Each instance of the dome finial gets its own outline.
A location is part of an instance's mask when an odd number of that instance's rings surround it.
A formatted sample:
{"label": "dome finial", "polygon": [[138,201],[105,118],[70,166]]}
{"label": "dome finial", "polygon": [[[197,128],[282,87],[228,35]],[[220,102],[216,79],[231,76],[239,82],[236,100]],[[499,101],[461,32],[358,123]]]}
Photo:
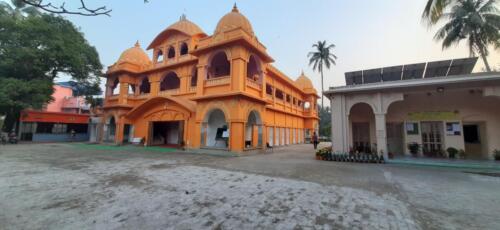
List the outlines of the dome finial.
{"label": "dome finial", "polygon": [[180,17],[180,21],[186,20],[186,15],[184,14],[183,13]]}
{"label": "dome finial", "polygon": [[232,12],[239,12],[239,10],[238,10],[236,2],[235,2],[233,6]]}
{"label": "dome finial", "polygon": [[137,40],[134,46],[136,47],[140,47],[139,41]]}
{"label": "dome finial", "polygon": [[305,76],[304,71],[302,68],[301,75],[304,76],[304,74]]}

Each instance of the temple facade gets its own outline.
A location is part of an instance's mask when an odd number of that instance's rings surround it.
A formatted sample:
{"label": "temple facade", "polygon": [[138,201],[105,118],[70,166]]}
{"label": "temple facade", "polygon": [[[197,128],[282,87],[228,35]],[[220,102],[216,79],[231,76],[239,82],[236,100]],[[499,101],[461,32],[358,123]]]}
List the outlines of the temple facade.
{"label": "temple facade", "polygon": [[275,146],[303,143],[318,129],[317,101],[319,97],[310,80],[303,74],[294,81],[281,72],[272,65],[273,59],[267,54],[265,46],[259,42],[248,19],[240,13],[236,6],[231,11],[220,19],[213,34],[209,35],[184,16],[156,36],[147,48],[154,54],[151,60],[138,43],[133,47],[124,51],[116,63],[110,66],[106,74],[107,79],[102,118],[100,141],[120,144],[140,140],[147,146],[176,146],[194,149],[201,148],[212,148],[240,152],[253,149],[265,148],[267,144]]}

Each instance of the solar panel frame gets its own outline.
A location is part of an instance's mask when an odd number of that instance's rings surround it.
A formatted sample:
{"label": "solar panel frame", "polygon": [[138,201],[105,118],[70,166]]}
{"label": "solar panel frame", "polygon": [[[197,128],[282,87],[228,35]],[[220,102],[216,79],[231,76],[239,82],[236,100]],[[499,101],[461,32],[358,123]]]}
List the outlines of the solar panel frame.
{"label": "solar panel frame", "polygon": [[428,78],[441,77],[447,76],[448,72],[449,69],[452,62],[452,60],[446,60],[442,61],[428,62],[427,66],[425,71],[424,78]]}
{"label": "solar panel frame", "polygon": [[365,84],[370,83],[374,83],[381,82],[382,80],[382,68],[377,68],[375,69],[363,70],[363,83]]}
{"label": "solar panel frame", "polygon": [[402,65],[398,66],[386,67],[382,69],[382,81],[397,81],[402,80],[403,66],[404,65]]}
{"label": "solar panel frame", "polygon": [[447,75],[450,76],[457,75],[470,74],[474,68],[475,64],[477,63],[478,57],[472,57],[474,58],[469,58],[455,59],[453,60]]}
{"label": "solar panel frame", "polygon": [[403,71],[402,80],[416,79],[420,79],[423,78],[424,71],[426,66],[426,63],[416,63],[418,64],[404,65],[403,67]]}

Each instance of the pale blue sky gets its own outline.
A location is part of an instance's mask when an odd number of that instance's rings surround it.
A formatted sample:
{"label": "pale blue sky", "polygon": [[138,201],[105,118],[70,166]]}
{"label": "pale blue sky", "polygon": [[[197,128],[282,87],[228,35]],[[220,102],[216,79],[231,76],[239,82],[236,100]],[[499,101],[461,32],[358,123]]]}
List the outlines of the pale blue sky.
{"label": "pale blue sky", "polygon": [[[312,0],[308,1],[290,0],[238,0],[236,2],[241,13],[249,19],[258,38],[267,48],[268,52],[275,60],[275,65],[294,80],[299,75],[302,69],[313,81],[316,87],[320,90],[320,77],[308,65],[307,54],[311,49],[311,45],[319,40],[324,40],[337,46],[334,52],[338,57],[337,65],[325,73],[325,89],[329,86],[345,85],[343,72],[395,65],[454,58],[468,57],[468,51],[464,43],[457,47],[442,52],[440,44],[432,39],[436,29],[430,29],[421,22],[421,12],[427,0],[358,0],[354,1],[340,0]],[[138,39],[144,49],[157,34],[179,19],[182,14],[186,14],[188,19],[200,26],[208,35],[212,34],[219,19],[231,10],[234,0],[188,0],[178,1],[152,0],[145,5],[142,0],[111,0],[107,1],[87,0],[90,5],[104,4],[113,9],[111,17],[104,16],[94,17],[68,16],[81,30],[92,45],[96,46],[103,64],[108,66],[114,63],[122,51],[132,46]],[[497,67],[500,63],[500,53],[494,50],[489,58],[490,64]],[[483,63],[479,61],[476,70],[481,70]]]}

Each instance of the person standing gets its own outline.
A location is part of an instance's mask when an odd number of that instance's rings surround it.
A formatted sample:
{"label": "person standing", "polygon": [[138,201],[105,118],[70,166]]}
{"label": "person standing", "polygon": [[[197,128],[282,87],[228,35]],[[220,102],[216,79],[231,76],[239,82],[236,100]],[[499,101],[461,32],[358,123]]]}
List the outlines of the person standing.
{"label": "person standing", "polygon": [[316,133],[317,132],[313,132],[312,141],[313,141],[314,149],[318,149],[317,148],[319,142],[318,141],[318,137]]}

